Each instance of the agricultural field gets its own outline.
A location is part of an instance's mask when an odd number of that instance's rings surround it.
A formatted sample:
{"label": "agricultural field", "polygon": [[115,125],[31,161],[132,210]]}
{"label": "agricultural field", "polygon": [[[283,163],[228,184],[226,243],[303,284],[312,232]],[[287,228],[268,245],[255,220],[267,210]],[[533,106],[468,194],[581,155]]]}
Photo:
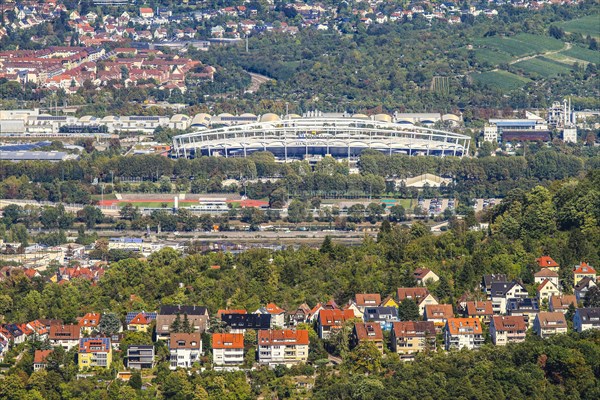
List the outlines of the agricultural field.
{"label": "agricultural field", "polygon": [[475,50],[475,58],[478,63],[482,64],[486,62],[493,66],[499,66],[497,65],[508,63],[513,60],[513,57],[506,53],[492,50],[486,48],[483,48]]}
{"label": "agricultural field", "polygon": [[481,47],[503,53],[513,57],[520,57],[542,53],[550,51],[557,51],[564,47],[564,43],[559,40],[544,36],[527,34],[519,34],[511,37],[502,37],[498,36],[476,39],[475,44]]}
{"label": "agricultural field", "polygon": [[566,50],[559,53],[572,58],[581,60],[586,62],[590,62],[596,64],[600,64],[600,51],[596,51],[577,46],[573,46],[568,50]]}
{"label": "agricultural field", "polygon": [[491,71],[470,75],[475,82],[492,86],[502,90],[513,90],[518,89],[530,82],[530,79],[502,70],[495,71]]}
{"label": "agricultural field", "polygon": [[571,70],[570,66],[560,62],[543,57],[535,57],[537,58],[528,59],[514,64],[514,68],[515,66],[526,74],[536,74],[542,77],[546,78],[569,73]]}
{"label": "agricultural field", "polygon": [[600,24],[599,22],[600,18],[600,14],[594,14],[562,23],[561,26],[564,31],[571,33],[579,33],[585,36],[589,35],[593,37],[600,38]]}

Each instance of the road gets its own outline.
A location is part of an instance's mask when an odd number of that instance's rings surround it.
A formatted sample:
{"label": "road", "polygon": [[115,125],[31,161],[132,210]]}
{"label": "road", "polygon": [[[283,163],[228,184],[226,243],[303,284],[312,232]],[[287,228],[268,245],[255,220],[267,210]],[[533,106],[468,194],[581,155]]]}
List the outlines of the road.
{"label": "road", "polygon": [[272,79],[266,76],[254,73],[248,72],[248,73],[251,77],[251,83],[246,92],[254,93],[255,92],[260,88],[260,86],[268,81],[272,80]]}

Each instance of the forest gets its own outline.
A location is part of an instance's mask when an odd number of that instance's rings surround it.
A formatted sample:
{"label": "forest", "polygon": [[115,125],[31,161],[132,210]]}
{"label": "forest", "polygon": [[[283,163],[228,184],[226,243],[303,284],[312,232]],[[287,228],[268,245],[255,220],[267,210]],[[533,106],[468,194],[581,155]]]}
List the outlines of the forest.
{"label": "forest", "polygon": [[[131,258],[112,263],[98,284],[77,279],[66,285],[48,283],[42,278],[29,279],[21,274],[14,274],[0,283],[0,313],[9,320],[19,322],[40,318],[58,318],[68,323],[87,312],[101,310],[114,313],[121,319],[130,310],[155,310],[161,304],[203,304],[212,314],[225,307],[253,310],[270,301],[290,310],[304,302],[312,305],[332,298],[341,305],[358,292],[392,294],[399,287],[415,285],[412,273],[416,267],[428,267],[440,275],[440,281],[430,288],[442,302],[453,304],[462,294],[478,292],[482,274],[505,273],[508,277],[521,279],[529,290],[534,290],[533,274],[536,270],[535,258],[547,253],[562,266],[559,273],[567,289],[572,281],[571,266],[584,260],[593,266],[600,263],[600,172],[596,170],[588,173],[585,178],[556,181],[547,188],[539,186],[527,191],[517,189],[510,192],[504,202],[490,210],[483,218],[490,223],[489,231],[470,230],[467,221],[453,218],[448,232],[435,236],[419,222],[408,226],[382,222],[377,240],[366,237],[360,246],[347,247],[327,238],[320,248],[299,247],[276,251],[257,249],[235,255],[219,252],[203,254],[192,251],[184,256],[171,249],[164,249],[145,259]],[[523,343],[504,348],[487,346],[478,351],[462,351],[445,354],[423,354],[413,363],[402,363],[392,353],[382,357],[361,346],[342,351],[343,362],[335,372],[317,362],[324,346],[341,346],[314,339],[311,353],[317,367],[313,398],[355,399],[378,398],[463,398],[467,399],[514,398],[590,399],[598,397],[600,372],[600,336],[597,332],[582,335],[570,334],[543,341],[531,336]],[[242,373],[222,374],[207,372],[190,375],[168,371],[168,363],[160,362],[150,390],[142,390],[114,380],[107,388],[90,379],[74,379],[74,353],[63,355],[57,366],[41,372],[31,373],[31,354],[27,353],[9,372],[0,388],[0,397],[9,399],[36,398],[97,398],[149,398],[154,396],[179,399],[206,398],[212,399],[256,398],[259,394],[300,399],[291,377],[308,373],[294,369],[258,370],[249,373],[247,382]],[[109,381],[116,371],[108,370],[105,377]],[[45,275],[55,273],[51,265]],[[135,336],[130,340],[148,340]]]}

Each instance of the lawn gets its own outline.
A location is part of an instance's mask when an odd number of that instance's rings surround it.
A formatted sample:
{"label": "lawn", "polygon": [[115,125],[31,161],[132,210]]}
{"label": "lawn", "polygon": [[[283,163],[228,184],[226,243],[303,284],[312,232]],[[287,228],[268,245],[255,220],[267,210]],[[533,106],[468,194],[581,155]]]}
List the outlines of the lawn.
{"label": "lawn", "polygon": [[589,35],[593,37],[600,37],[600,14],[593,14],[577,19],[565,22],[560,25],[564,31],[572,33],[580,33],[585,36]]}
{"label": "lawn", "polygon": [[600,64],[600,51],[596,51],[577,46],[573,46],[571,49],[563,51],[560,54],[577,59],[596,64]]}
{"label": "lawn", "polygon": [[474,81],[501,89],[502,90],[512,90],[521,88],[531,80],[511,73],[506,71],[499,70],[497,71],[490,71],[471,75]]}
{"label": "lawn", "polygon": [[411,208],[413,200],[411,199],[381,199],[380,203],[386,204],[386,208],[389,208],[395,205],[401,205],[406,209],[407,209]]}
{"label": "lawn", "polygon": [[545,78],[556,76],[560,74],[568,74],[571,70],[570,66],[544,57],[537,57],[516,63],[513,65],[527,74],[536,74]]}

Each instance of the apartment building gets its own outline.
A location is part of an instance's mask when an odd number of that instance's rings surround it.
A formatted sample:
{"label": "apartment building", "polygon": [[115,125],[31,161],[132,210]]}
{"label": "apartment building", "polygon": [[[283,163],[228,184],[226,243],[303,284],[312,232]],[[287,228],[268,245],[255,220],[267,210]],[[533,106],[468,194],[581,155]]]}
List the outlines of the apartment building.
{"label": "apartment building", "polygon": [[279,365],[283,365],[290,367],[296,364],[306,362],[308,358],[309,344],[308,330],[294,330],[290,329],[278,330],[270,330],[262,330],[258,332],[258,355],[259,363],[273,367]]}

